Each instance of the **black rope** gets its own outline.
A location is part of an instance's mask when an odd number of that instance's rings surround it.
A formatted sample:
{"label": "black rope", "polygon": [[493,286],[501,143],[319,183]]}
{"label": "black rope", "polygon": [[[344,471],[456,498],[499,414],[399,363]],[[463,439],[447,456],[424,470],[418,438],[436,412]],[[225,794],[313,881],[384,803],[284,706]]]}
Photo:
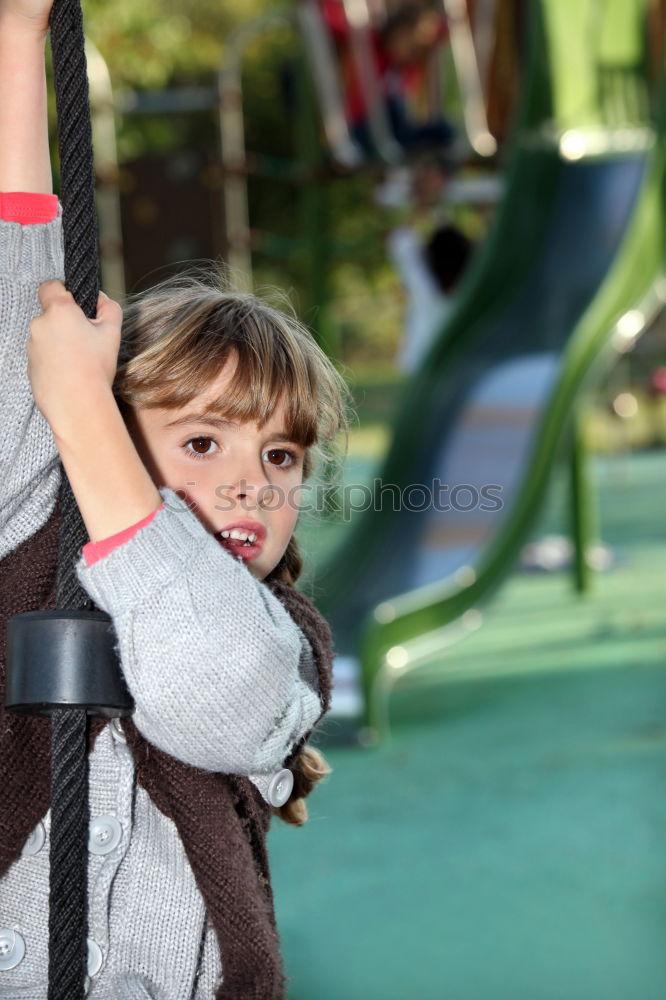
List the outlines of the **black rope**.
{"label": "black rope", "polygon": [[49,1000],[73,1000],[83,997],[87,963],[87,842],[88,816],[86,739],[87,719],[85,710],[75,709],[55,712],[52,717],[52,761],[51,783],[50,888],[49,931]]}
{"label": "black rope", "polygon": [[[61,710],[52,717],[51,810],[49,946],[49,977],[48,1000],[83,1000],[87,961],[87,845],[89,818],[86,740],[87,718],[85,709]],[[58,127],[65,258],[65,284],[88,317],[95,317],[99,287],[99,269],[92,138],[82,14],[80,0],[55,0],[50,17],[51,41]],[[74,568],[81,548],[88,536],[68,480],[61,465],[60,528],[56,607],[67,610],[91,606],[89,598],[78,582]]]}
{"label": "black rope", "polygon": [[60,512],[60,522],[57,589],[57,607],[64,610],[84,608],[90,609],[94,605],[86,591],[80,586],[75,570],[76,559],[81,548],[88,540],[88,534],[64,470],[61,465]]}
{"label": "black rope", "polygon": [[99,290],[99,267],[91,125],[82,15],[80,0],[55,0],[50,18],[60,160],[65,256],[65,284],[87,316],[95,317]]}

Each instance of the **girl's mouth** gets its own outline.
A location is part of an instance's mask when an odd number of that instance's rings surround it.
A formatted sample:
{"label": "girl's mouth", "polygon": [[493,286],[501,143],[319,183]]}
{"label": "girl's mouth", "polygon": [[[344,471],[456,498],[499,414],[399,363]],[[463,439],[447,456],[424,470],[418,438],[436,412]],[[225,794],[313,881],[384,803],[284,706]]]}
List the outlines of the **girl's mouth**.
{"label": "girl's mouth", "polygon": [[260,527],[256,530],[234,526],[219,532],[215,536],[223,547],[235,557],[244,561],[249,561],[257,557],[261,551],[266,531]]}

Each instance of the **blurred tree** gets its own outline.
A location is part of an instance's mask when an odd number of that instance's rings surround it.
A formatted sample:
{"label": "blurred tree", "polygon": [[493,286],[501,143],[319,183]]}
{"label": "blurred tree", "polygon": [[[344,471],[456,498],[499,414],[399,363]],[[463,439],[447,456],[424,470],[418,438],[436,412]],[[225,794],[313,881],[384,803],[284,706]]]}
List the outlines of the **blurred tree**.
{"label": "blurred tree", "polygon": [[[317,308],[312,291],[311,248],[302,238],[304,217],[303,180],[292,168],[300,148],[295,66],[302,57],[301,42],[295,30],[276,28],[249,45],[244,58],[243,89],[247,150],[275,158],[267,176],[249,177],[251,228],[257,233],[253,256],[256,286],[277,285],[287,291],[306,322],[315,323]],[[215,88],[217,71],[228,39],[243,22],[277,10],[274,0],[141,0],[84,0],[85,31],[107,61],[116,98],[125,92],[191,87]],[[336,176],[328,167],[323,149],[318,175],[325,194],[325,215],[330,245],[326,286],[331,297],[328,321],[337,325],[337,343],[342,342],[344,361],[377,370],[390,369],[403,320],[399,283],[386,259],[383,240],[390,222],[372,201],[371,191],[379,178],[371,171],[354,176]],[[117,116],[120,164],[146,157],[177,155],[178,151],[197,150],[209,165],[201,182],[211,190],[220,185],[216,107],[207,112]]]}

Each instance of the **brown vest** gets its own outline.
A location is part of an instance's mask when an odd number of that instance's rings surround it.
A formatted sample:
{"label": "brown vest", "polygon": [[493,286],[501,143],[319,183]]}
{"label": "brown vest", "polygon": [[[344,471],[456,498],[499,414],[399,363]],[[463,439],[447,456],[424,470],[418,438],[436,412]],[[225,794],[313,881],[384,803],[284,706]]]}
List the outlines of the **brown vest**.
{"label": "brown vest", "polygon": [[[286,994],[275,919],[266,844],[272,811],[248,778],[208,772],[183,763],[146,742],[128,717],[122,724],[136,762],[136,778],[159,810],[174,821],[218,939],[223,967],[223,981],[215,1000],[283,1000]],[[11,616],[27,611],[54,609],[60,498],[51,516],[39,531],[0,562],[0,750],[2,794],[0,808],[0,877],[17,859],[27,838],[49,808],[50,722],[45,717],[13,715],[4,711],[6,623]],[[272,582],[269,586],[311,643],[319,675],[322,715],[329,707],[331,686],[331,632],[326,622],[304,596],[286,583]],[[105,721],[98,718],[90,720],[88,746],[89,753]],[[306,735],[285,764],[289,766],[307,739]]]}

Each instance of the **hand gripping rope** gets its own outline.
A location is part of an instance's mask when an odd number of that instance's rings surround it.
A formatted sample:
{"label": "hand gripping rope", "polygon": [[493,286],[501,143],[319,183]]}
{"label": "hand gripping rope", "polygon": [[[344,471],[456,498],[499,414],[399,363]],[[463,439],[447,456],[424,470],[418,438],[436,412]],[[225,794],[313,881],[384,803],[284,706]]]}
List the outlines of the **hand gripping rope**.
{"label": "hand gripping rope", "polygon": [[[86,990],[87,945],[88,775],[86,746],[88,715],[118,716],[130,714],[133,706],[114,650],[115,636],[109,615],[91,609],[91,601],[79,585],[74,568],[81,547],[87,542],[87,533],[65,473],[61,465],[60,529],[55,611],[34,611],[12,617],[7,624],[7,709],[52,716],[51,755],[51,820],[49,930],[49,1000],[83,1000]],[[89,319],[95,316],[99,288],[92,138],[82,16],[80,0],[55,0],[50,19],[61,175],[66,285]]]}

